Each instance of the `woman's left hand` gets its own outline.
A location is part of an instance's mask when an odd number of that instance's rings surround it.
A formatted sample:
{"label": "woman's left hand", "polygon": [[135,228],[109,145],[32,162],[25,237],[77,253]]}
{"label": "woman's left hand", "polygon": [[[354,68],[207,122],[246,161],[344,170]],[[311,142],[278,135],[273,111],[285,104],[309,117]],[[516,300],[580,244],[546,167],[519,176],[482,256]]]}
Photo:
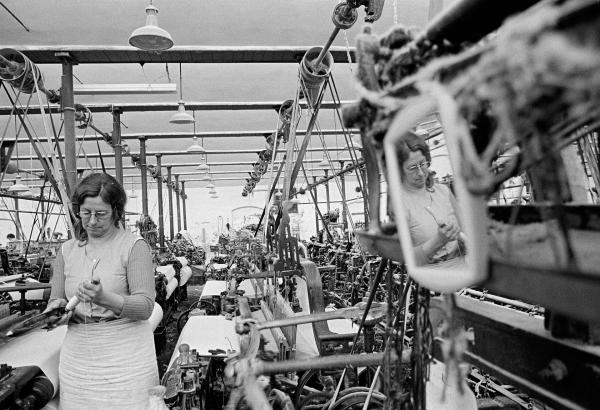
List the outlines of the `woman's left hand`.
{"label": "woman's left hand", "polygon": [[84,302],[93,302],[97,303],[100,299],[103,292],[103,288],[99,278],[93,277],[91,281],[86,281],[82,282],[79,286],[77,295],[80,300]]}

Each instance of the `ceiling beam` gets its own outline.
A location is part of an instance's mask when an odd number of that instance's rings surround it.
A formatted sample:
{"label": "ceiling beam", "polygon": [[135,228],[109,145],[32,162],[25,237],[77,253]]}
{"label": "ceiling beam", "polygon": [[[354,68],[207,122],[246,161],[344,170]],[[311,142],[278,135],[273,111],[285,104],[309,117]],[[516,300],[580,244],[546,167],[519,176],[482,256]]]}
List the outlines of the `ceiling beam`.
{"label": "ceiling beam", "polygon": [[[141,138],[152,139],[167,139],[190,138],[196,136],[199,138],[217,138],[260,137],[264,138],[274,133],[274,130],[258,130],[254,131],[219,131],[195,132],[170,132],[148,133],[129,133],[121,134],[121,140],[133,140]],[[103,140],[104,138],[98,135],[89,134],[76,136],[77,141],[83,139],[87,141]],[[344,136],[343,130],[322,130],[318,133],[325,136]],[[16,141],[19,143],[30,143],[29,138],[21,138]],[[295,135],[305,135],[307,130],[298,130]],[[359,131],[355,129],[348,129],[347,133],[358,133]],[[44,137],[38,138],[42,142],[49,142],[48,138]],[[64,137],[59,135],[59,141],[64,141]]]}
{"label": "ceiling beam", "polygon": [[[238,181],[241,189],[244,182],[244,179],[240,177],[219,177],[210,179],[212,182],[219,181]],[[201,182],[206,183],[209,181],[198,178],[182,178],[178,181],[193,182]],[[30,188],[40,188],[44,185],[37,183],[39,184],[26,184]],[[126,180],[123,185],[126,189],[131,187],[131,182]],[[2,184],[2,188],[8,188],[11,184],[5,183],[10,181],[4,181]],[[155,179],[148,179],[150,189],[152,186],[150,184],[155,183]],[[354,174],[350,174],[352,178],[356,176]],[[27,180],[21,180],[24,182],[29,182]],[[268,181],[266,180],[261,182],[267,183]],[[30,183],[35,180],[30,180]],[[236,186],[234,185],[227,185],[230,186]],[[48,185],[45,186],[48,187]]]}
{"label": "ceiling beam", "polygon": [[[240,162],[219,162],[207,163],[211,167],[217,167],[224,166],[228,167],[237,166],[251,166],[255,161],[244,161]],[[199,162],[194,162],[192,163],[162,163],[163,168],[170,166],[174,168],[197,167]],[[321,162],[323,159],[304,159],[303,163],[314,163]],[[353,160],[350,158],[339,158],[338,162],[350,163]],[[33,173],[43,173],[44,169],[32,169],[26,171]],[[235,171],[215,171],[211,170],[210,174],[216,174],[232,172],[237,172]],[[131,165],[124,165],[122,169],[138,169],[138,167]],[[105,165],[106,170],[115,170],[114,166]],[[277,165],[281,164],[281,160],[277,160],[273,163]],[[154,165],[147,161],[147,166]],[[239,172],[247,172],[250,170],[243,170]],[[9,176],[5,178],[12,181]],[[153,157],[147,157],[147,160],[151,159]],[[25,171],[22,167],[20,171]]]}
{"label": "ceiling beam", "polygon": [[[242,181],[248,177],[249,170],[245,170],[241,171],[235,171],[209,172],[209,176],[220,175],[226,175],[241,174],[234,177],[212,178],[214,180],[237,180]],[[173,172],[172,175],[188,176],[191,179],[180,179],[187,181],[206,181],[203,179],[194,179],[193,176],[199,177],[207,174],[196,170],[195,172]],[[123,175],[124,179],[124,185],[127,185],[134,178],[136,179],[141,178],[141,173]],[[308,168],[307,166],[306,171],[311,173],[311,175],[315,174],[324,175],[325,168]],[[21,181],[25,183],[30,182],[40,181],[42,178],[22,178]],[[5,178],[3,181],[6,186],[10,186],[16,180],[13,178]],[[163,176],[166,176],[166,172],[163,171]],[[352,176],[356,176],[354,173]]]}
{"label": "ceiling beam", "polygon": [[[6,46],[20,51],[37,64],[61,64],[60,55],[66,52],[70,54],[72,60],[79,64],[102,64],[131,63],[135,64],[156,63],[299,63],[306,52],[311,47],[307,46],[175,46],[168,50],[157,53],[145,51],[129,46],[83,45],[48,46],[38,45],[22,46]],[[355,62],[355,47],[338,47],[329,48],[335,62],[347,63],[350,54],[351,61]]]}
{"label": "ceiling beam", "polygon": [[[256,149],[232,150],[206,150],[205,155],[222,155],[245,154],[255,154],[262,149],[258,148]],[[159,152],[146,152],[146,157],[153,156],[160,154],[164,156],[176,156],[187,155],[191,156],[198,155],[198,153],[192,153],[185,151],[163,151]],[[20,156],[16,157],[12,157],[12,159],[20,161],[37,160],[38,156]],[[78,155],[78,158],[100,158],[100,153],[89,153],[85,155]],[[348,147],[327,147],[327,151],[339,152],[348,150]],[[309,152],[323,152],[325,148],[321,147],[310,148],[305,151]],[[114,152],[101,153],[103,158],[109,158],[115,156]],[[276,152],[285,154],[286,150],[281,149]],[[132,152],[129,156],[134,155],[139,155],[139,153]],[[299,152],[297,148],[294,152]]]}
{"label": "ceiling beam", "polygon": [[[229,111],[252,110],[271,110],[278,112],[283,102],[279,101],[249,102],[189,102],[185,101],[185,106],[188,111]],[[159,102],[157,103],[115,103],[111,104],[103,103],[95,103],[83,104],[93,113],[111,113],[117,108],[124,112],[145,112],[178,111],[178,102]],[[39,105],[18,106],[16,112],[23,113],[27,111],[28,115],[37,114],[41,112]],[[353,103],[353,101],[341,101],[341,103],[336,103],[332,101],[321,102],[320,109],[334,109],[344,105]],[[44,106],[45,112],[60,113],[61,109],[60,105],[53,104],[48,107]],[[13,111],[13,106],[0,106],[0,115],[10,115]],[[305,109],[307,106],[306,102],[301,102],[300,107]]]}

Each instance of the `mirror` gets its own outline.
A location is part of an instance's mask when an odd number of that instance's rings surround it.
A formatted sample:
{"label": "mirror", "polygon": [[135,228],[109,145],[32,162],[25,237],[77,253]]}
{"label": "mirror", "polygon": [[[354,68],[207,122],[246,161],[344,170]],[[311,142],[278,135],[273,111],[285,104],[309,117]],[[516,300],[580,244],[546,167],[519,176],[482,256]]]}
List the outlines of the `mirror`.
{"label": "mirror", "polygon": [[[459,117],[454,99],[439,86],[435,93],[424,95],[413,101],[398,113],[392,122],[384,140],[385,155],[389,182],[388,189],[405,261],[409,275],[423,286],[437,292],[454,292],[482,281],[487,275],[486,199],[483,195],[473,195],[467,190],[463,179],[465,172],[461,159],[465,152],[464,138],[470,138],[466,123]],[[453,185],[456,201],[452,197],[449,188],[440,182],[430,183],[430,171],[436,167],[429,156],[415,145],[415,138],[421,138],[411,131],[434,112],[438,112],[445,137],[453,175]]]}

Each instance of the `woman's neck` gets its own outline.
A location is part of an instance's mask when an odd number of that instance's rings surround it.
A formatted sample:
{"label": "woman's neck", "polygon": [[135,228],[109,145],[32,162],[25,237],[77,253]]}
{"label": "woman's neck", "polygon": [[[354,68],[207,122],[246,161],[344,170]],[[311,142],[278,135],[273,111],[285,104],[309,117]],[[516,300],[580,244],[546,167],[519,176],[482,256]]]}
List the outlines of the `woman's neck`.
{"label": "woman's neck", "polygon": [[93,246],[101,246],[113,240],[120,228],[112,226],[114,227],[104,235],[101,237],[97,237],[89,236],[88,234],[88,241],[87,239],[88,244],[92,245]]}
{"label": "woman's neck", "polygon": [[406,191],[414,193],[425,192],[426,190],[426,186],[424,185],[421,187],[417,187],[410,185],[406,183],[403,183],[403,187]]}

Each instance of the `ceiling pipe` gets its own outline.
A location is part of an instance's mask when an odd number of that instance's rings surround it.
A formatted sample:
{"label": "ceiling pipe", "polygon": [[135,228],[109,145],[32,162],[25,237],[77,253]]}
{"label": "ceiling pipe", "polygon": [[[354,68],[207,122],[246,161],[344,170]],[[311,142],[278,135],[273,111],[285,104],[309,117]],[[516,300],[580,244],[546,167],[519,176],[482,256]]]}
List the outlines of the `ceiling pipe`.
{"label": "ceiling pipe", "polygon": [[[262,102],[186,102],[185,105],[189,110],[196,111],[217,111],[268,110],[278,111],[282,103],[274,101],[266,101]],[[85,104],[92,113],[111,113],[113,109],[117,107],[124,112],[144,112],[177,111],[179,107],[179,103],[167,102],[165,103],[159,102],[155,103],[116,103],[112,104],[98,103]],[[350,100],[338,102],[328,101],[321,103],[322,109],[329,109],[340,108],[342,105],[356,103],[356,101]],[[44,106],[45,113],[60,113],[60,105],[52,104],[48,107]],[[27,110],[28,115],[37,115],[41,113],[39,105],[30,105]],[[11,115],[13,108],[9,106],[0,106],[0,116],[7,115]],[[308,106],[306,102],[300,102],[300,108],[307,108]],[[17,111],[25,112],[25,110],[17,108]]]}
{"label": "ceiling pipe", "polygon": [[[221,155],[244,154],[249,154],[256,155],[257,149],[243,149],[238,150],[207,150],[205,155]],[[155,155],[159,153],[166,156],[194,155],[184,150],[182,151],[173,151],[151,152],[147,152],[146,155]],[[112,153],[88,153],[85,157],[90,158],[98,158],[101,156],[104,158],[111,158],[115,156],[114,152]],[[332,152],[340,152],[347,151],[349,147],[329,147],[325,150]],[[12,159],[22,161],[35,160],[39,157],[36,156],[19,156]],[[309,148],[304,151],[306,152],[324,152],[324,147],[319,147],[317,148]],[[139,155],[139,153],[131,152],[130,155]],[[286,152],[286,150],[280,149],[276,152]],[[300,149],[295,149],[294,152],[300,152]],[[137,139],[143,138],[146,139],[145,135]],[[83,154],[77,157],[84,158]]]}
{"label": "ceiling pipe", "polygon": [[[148,139],[185,139],[196,136],[199,138],[216,138],[220,139],[227,138],[265,138],[274,132],[271,130],[257,130],[255,131],[227,131],[205,132],[198,132],[194,134],[193,132],[171,132],[149,133],[133,133],[121,134],[121,140],[136,140],[142,136]],[[86,135],[78,135],[75,139],[84,139],[88,141],[104,140],[111,135],[106,133],[91,124],[89,126],[99,133],[102,136]],[[320,134],[327,136],[344,136],[344,132],[340,130],[321,130]],[[39,142],[55,142],[54,137],[50,140],[45,137],[40,137]],[[21,143],[29,143],[29,138],[21,138],[16,142]],[[298,130],[295,135],[305,135],[307,130]],[[59,136],[58,140],[63,141],[65,137]],[[360,132],[357,130],[350,130],[353,132]]]}
{"label": "ceiling pipe", "polygon": [[[240,162],[211,162],[209,165],[212,167],[226,166],[240,166],[253,165],[254,161],[244,161]],[[163,166],[182,167],[197,167],[197,162],[192,163],[168,163],[162,164]],[[249,171],[245,169],[238,171],[213,171],[211,167],[211,169],[210,173],[219,174],[236,173],[241,172],[246,173]],[[316,163],[320,161],[319,159],[304,159],[303,163]],[[126,169],[138,169],[138,167],[134,165],[124,165],[123,168]],[[31,173],[44,172],[43,169],[33,169],[26,171]],[[352,158],[340,158],[339,161],[347,161],[352,162]],[[114,170],[114,166],[106,166],[106,170]],[[280,165],[282,161],[275,161],[275,165]],[[38,179],[42,179],[45,177],[43,175]],[[318,171],[315,167],[314,171]],[[200,174],[203,172],[197,172]]]}

